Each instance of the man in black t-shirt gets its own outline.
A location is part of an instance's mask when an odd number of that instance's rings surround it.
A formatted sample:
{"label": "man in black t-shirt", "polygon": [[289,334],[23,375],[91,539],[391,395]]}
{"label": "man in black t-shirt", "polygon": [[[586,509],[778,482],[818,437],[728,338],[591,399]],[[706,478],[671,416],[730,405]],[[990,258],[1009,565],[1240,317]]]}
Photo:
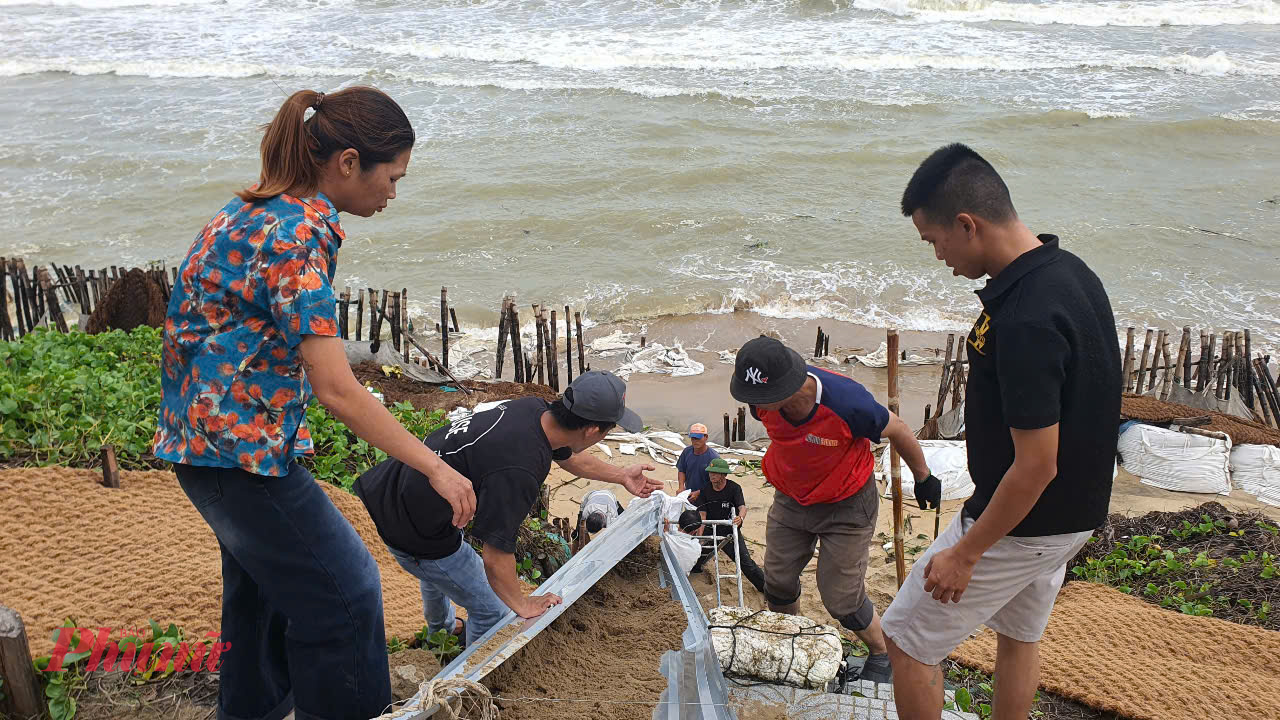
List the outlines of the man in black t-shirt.
{"label": "man in black t-shirt", "polygon": [[990,278],[977,294],[983,306],[966,341],[968,368],[965,419],[969,469],[977,489],[947,529],[918,560],[882,620],[893,666],[895,702],[903,720],[938,720],[944,701],[939,663],[981,624],[998,633],[995,714],[1005,718],[1027,717],[1038,683],[1038,645],[1069,562],[1107,516],[1119,422],[1122,377],[1116,330],[1109,299],[1098,277],[1076,256],[1060,248],[1057,236],[1033,234],[1017,215],[1004,182],[990,164],[971,149],[957,143],[937,150],[919,166],[903,194],[902,209],[941,261],[967,279]]}
{"label": "man in black t-shirt", "polygon": [[[695,504],[703,520],[732,520],[733,524],[739,527],[737,548],[739,565],[743,575],[759,592],[764,593],[763,572],[750,555],[741,526],[746,514],[747,508],[740,484],[728,479],[730,468],[726,460],[716,457],[707,467],[709,486],[701,491]],[[698,573],[703,572],[703,567],[719,546],[727,557],[734,560],[734,550],[731,538],[733,534],[730,528],[722,525],[706,526],[704,535],[711,535],[729,540],[718,540],[714,545],[706,546],[691,572]]]}
{"label": "man in black t-shirt", "polygon": [[452,510],[421,472],[391,458],[362,474],[354,486],[392,555],[404,569],[420,580],[425,615],[431,633],[444,628],[457,634],[453,603],[468,610],[464,645],[483,635],[511,610],[523,618],[536,617],[562,600],[553,594],[523,596],[514,557],[518,529],[535,502],[553,460],[576,476],[623,485],[630,493],[645,498],[663,483],[643,475],[655,467],[644,463],[619,468],[583,452],[603,439],[615,424],[635,433],[644,427],[639,418],[625,407],[625,383],[610,373],[595,370],[579,376],[553,404],[537,398],[514,399],[436,430],[424,441],[443,461],[473,483],[477,506],[470,534],[483,545],[483,561],[452,523]]}

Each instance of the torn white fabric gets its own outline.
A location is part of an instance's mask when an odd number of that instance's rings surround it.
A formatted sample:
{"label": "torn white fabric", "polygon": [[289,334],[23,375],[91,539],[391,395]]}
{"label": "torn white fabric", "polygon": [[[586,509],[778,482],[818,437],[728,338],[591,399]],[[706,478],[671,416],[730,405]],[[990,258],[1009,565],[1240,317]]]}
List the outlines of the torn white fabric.
{"label": "torn white fabric", "polygon": [[690,358],[688,354],[678,343],[670,348],[656,343],[628,355],[625,363],[615,370],[615,374],[626,380],[632,373],[668,374],[674,377],[684,377],[702,374],[706,367],[701,363]]}
{"label": "torn white fabric", "polygon": [[[864,355],[849,355],[844,362],[851,362],[856,361],[868,367],[881,368],[888,367],[888,350],[886,342],[881,342],[879,348],[872,353]],[[940,357],[908,353],[907,358],[899,360],[898,366],[912,366],[942,364],[944,359]]]}
{"label": "torn white fabric", "polygon": [[617,330],[606,336],[597,338],[589,343],[591,353],[601,357],[608,357],[622,353],[641,349],[638,341],[632,341],[633,333],[625,332],[621,330]]}
{"label": "torn white fabric", "polygon": [[598,443],[594,446],[604,452],[608,457],[612,458],[613,456],[612,450],[604,443]]}
{"label": "torn white fabric", "polygon": [[718,352],[719,361],[724,364],[736,364],[736,354],[728,350],[722,350]]}
{"label": "torn white fabric", "polygon": [[618,448],[620,453],[624,455],[635,455],[639,446],[637,444],[629,443],[620,443]]}
{"label": "torn white fabric", "polygon": [[678,530],[678,521],[680,514],[686,510],[697,509],[694,505],[687,500],[692,490],[686,490],[674,496],[660,490],[653,493],[661,498],[663,518],[670,522],[670,530],[664,535],[672,544],[672,548],[676,553],[676,558],[684,574],[687,576],[701,554],[702,547],[697,539]]}

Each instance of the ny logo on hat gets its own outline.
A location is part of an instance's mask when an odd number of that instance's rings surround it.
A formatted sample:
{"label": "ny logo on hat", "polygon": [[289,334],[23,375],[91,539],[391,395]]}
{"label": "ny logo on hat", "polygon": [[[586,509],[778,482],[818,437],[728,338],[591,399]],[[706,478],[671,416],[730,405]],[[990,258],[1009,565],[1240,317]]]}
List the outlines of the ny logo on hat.
{"label": "ny logo on hat", "polygon": [[768,384],[768,377],[761,377],[761,369],[752,367],[747,369],[744,382],[750,382],[754,384]]}

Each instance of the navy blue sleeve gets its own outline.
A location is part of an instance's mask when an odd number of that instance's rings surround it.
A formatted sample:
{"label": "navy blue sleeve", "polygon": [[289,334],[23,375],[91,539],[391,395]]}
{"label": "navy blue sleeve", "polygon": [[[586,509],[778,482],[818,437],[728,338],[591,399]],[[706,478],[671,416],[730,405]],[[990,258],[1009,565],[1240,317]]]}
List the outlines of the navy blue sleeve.
{"label": "navy blue sleeve", "polygon": [[880,442],[882,433],[887,426],[889,419],[888,410],[877,402],[871,394],[859,383],[846,377],[825,371],[821,376],[823,385],[821,402],[833,411],[845,421],[854,437],[864,437],[875,443]]}
{"label": "navy blue sleeve", "polygon": [[686,476],[689,472],[688,467],[688,459],[691,455],[691,447],[686,447],[681,453],[677,461],[676,466],[677,471],[686,473]]}

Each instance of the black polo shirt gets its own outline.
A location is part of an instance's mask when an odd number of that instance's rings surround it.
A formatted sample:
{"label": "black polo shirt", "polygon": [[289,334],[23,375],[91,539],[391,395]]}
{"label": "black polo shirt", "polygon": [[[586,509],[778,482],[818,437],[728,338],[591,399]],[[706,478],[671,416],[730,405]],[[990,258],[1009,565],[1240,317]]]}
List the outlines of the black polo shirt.
{"label": "black polo shirt", "polygon": [[977,293],[984,307],[966,340],[969,369],[964,407],[969,468],[977,490],[964,506],[970,517],[979,518],[1015,457],[1010,428],[1030,430],[1059,425],[1058,473],[1022,522],[1010,534],[1014,536],[1045,536],[1096,529],[1105,519],[1109,504],[1120,414],[1122,373],[1114,315],[1100,279],[1076,256],[1060,248],[1056,235],[1039,235],[1042,245],[1021,255]]}
{"label": "black polo shirt", "polygon": [[[573,454],[569,447],[553,449],[541,424],[541,416],[548,411],[548,403],[535,397],[508,400],[498,406],[444,426],[423,440],[446,464],[471,481],[477,500],[471,535],[505,553],[515,553],[518,529],[536,500],[553,460],[564,461]],[[383,542],[399,551],[424,559],[440,559],[455,553],[461,546],[462,532],[452,525],[452,507],[431,485],[426,475],[392,457],[361,474],[352,488],[365,505]]]}

